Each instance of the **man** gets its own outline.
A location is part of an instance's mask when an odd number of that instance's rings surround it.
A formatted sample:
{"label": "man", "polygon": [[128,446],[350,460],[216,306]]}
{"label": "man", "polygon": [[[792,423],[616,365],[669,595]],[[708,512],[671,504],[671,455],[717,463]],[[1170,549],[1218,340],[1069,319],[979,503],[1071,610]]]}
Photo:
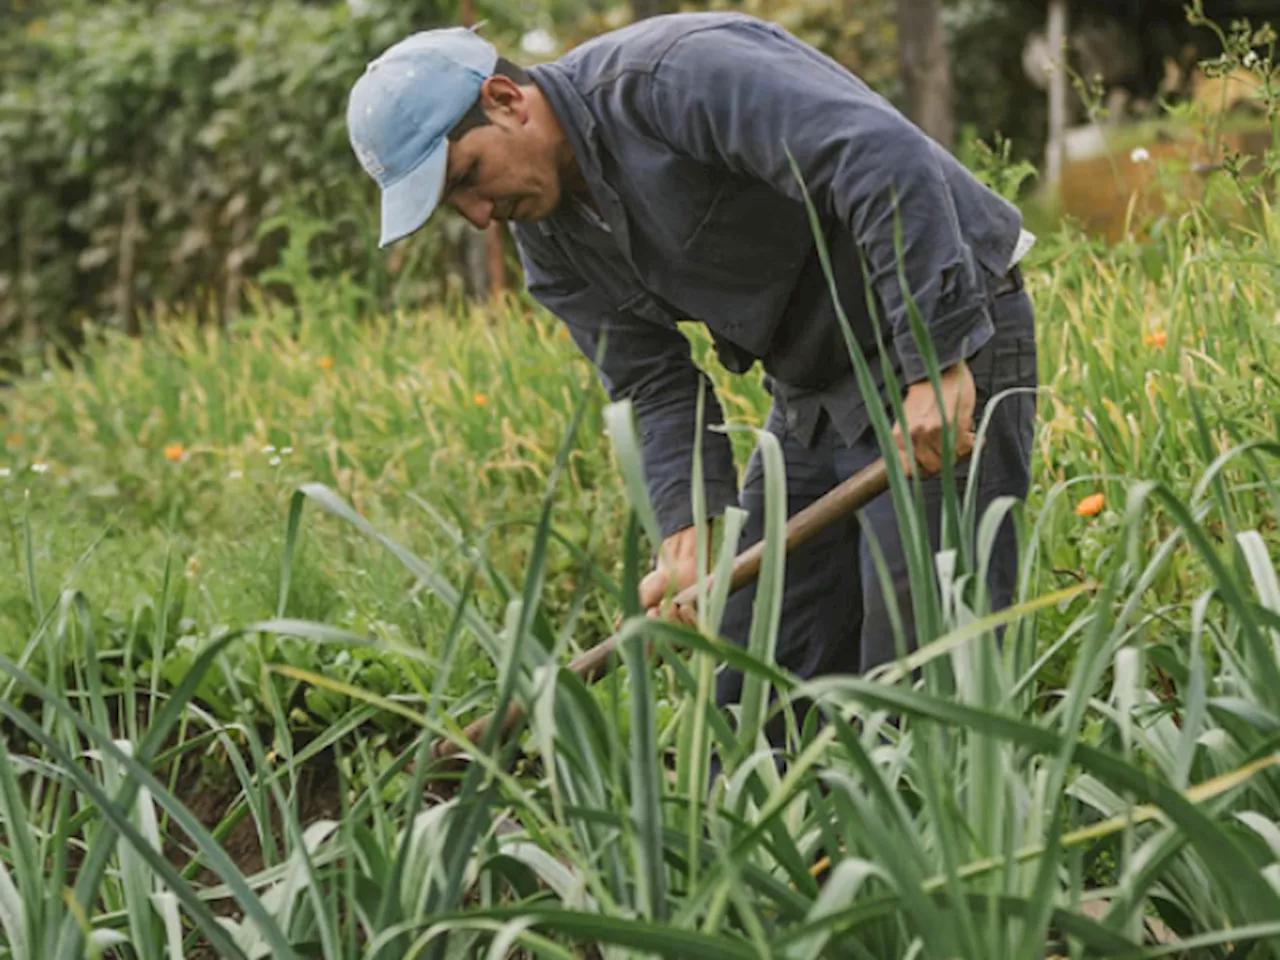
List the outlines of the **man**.
{"label": "man", "polygon": [[[511,224],[533,296],[561,319],[582,351],[594,361],[603,336],[607,348],[597,370],[611,399],[630,398],[640,422],[647,482],[662,530],[661,561],[641,585],[641,601],[656,613],[672,570],[679,589],[694,580],[696,551],[691,495],[698,371],[677,320],[705,323],[727,368],[745,374],[760,362],[775,400],[766,425],[784,446],[790,512],[799,510],[880,455],[821,266],[791,156],[813,199],[854,336],[879,377],[877,326],[905,394],[905,432],[922,472],[933,543],[938,543],[943,418],[956,423],[963,458],[972,442],[974,424],[996,392],[1037,383],[1033,312],[1016,264],[1030,242],[1017,209],[991,192],[855,76],[774,25],[743,15],[706,13],[656,17],[592,40],[554,62],[522,71],[470,30],[448,29],[417,34],[387,51],[355,84],[347,113],[352,144],[365,169],[382,187],[382,246],[415,232],[445,202],[479,229],[497,221]],[[788,558],[777,660],[802,676],[868,670],[898,652],[884,593],[893,594],[913,642],[909,585],[892,504],[886,494],[865,510],[865,528],[852,518],[835,524]],[[1029,391],[995,405],[982,456],[978,509],[1003,496],[1026,498],[1035,400]],[[763,477],[758,450],[747,468],[740,495],[727,437],[702,431],[707,507],[713,517],[735,502],[750,512],[742,549],[763,536]],[[940,408],[909,323],[894,242],[900,228],[904,276],[942,371]],[[1006,521],[992,555],[989,580],[995,605],[1008,604],[1017,574],[1014,530]],[[746,589],[731,598],[721,632],[741,644],[747,641],[754,594]],[[718,679],[718,703],[737,702],[742,678],[727,670]],[[867,534],[883,551],[892,582],[881,586]],[[708,382],[707,424],[723,420]]]}

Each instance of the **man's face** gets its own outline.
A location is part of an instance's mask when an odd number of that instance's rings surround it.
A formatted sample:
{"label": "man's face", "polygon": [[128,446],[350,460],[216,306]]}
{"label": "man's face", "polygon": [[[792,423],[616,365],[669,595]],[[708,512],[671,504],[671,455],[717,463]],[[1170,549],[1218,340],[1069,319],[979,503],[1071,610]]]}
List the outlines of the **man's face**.
{"label": "man's face", "polygon": [[473,128],[449,144],[444,200],[478,229],[486,228],[491,221],[530,221],[544,218],[556,209],[561,199],[561,182],[554,155],[530,108],[527,92],[503,76],[487,80],[480,99],[490,123]]}

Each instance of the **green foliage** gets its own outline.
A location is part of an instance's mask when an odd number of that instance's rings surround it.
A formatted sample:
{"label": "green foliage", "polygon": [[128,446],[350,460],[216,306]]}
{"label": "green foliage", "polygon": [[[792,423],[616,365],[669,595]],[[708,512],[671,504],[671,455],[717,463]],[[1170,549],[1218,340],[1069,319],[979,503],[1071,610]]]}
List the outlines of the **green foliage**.
{"label": "green foliage", "polygon": [[[47,341],[78,345],[84,320],[134,330],[139,315],[185,305],[197,318],[230,321],[244,305],[244,284],[278,264],[291,230],[304,231],[311,276],[350,276],[371,298],[362,308],[386,309],[453,296],[463,223],[446,212],[435,225],[390,252],[376,250],[377,194],[350,154],[344,122],[346,92],[370,56],[410,31],[457,20],[453,0],[425,0],[412,4],[367,0],[357,14],[348,3],[255,2],[115,2],[24,6],[0,38],[0,346],[29,354]],[[897,89],[896,32],[891,2],[859,5],[853,16],[843,3],[751,3],[733,5],[776,20],[850,67],[891,98]],[[626,5],[550,5],[546,14],[570,43],[617,24]],[[508,46],[537,14],[482,0],[478,10],[498,44]],[[961,75],[966,53],[990,23],[984,20],[954,44]]]}
{"label": "green foliage", "polygon": [[[456,8],[446,0],[432,4],[368,3],[362,15],[340,4],[215,2],[138,4],[118,1],[36,17],[0,38],[0,165],[0,344],[56,338],[76,342],[85,318],[133,329],[137,312],[186,303],[199,317],[230,318],[242,306],[244,281],[275,263],[288,231],[259,229],[288,214],[298,230],[317,219],[327,227],[310,248],[315,272],[357,275],[381,308],[443,293],[441,259],[456,240],[457,225],[426,232],[390,256],[376,250],[377,192],[352,156],[345,130],[346,92],[369,58],[413,30],[456,20]],[[500,40],[515,22],[503,7],[491,12],[481,3],[481,14],[492,17],[491,34]]]}
{"label": "green foliage", "polygon": [[1023,69],[1022,51],[1031,32],[1044,29],[1045,15],[1032,4],[1005,0],[959,0],[945,6],[943,18],[951,69],[956,126],[958,130],[972,129],[974,138],[993,142],[999,135],[1009,142],[1017,157],[1035,159],[1041,156],[1047,128],[1047,98],[1029,85]]}
{"label": "green foliage", "polygon": [[987,187],[1011,202],[1016,203],[1020,198],[1024,184],[1038,176],[1037,168],[1027,160],[1015,161],[1012,157],[1012,141],[997,135],[994,144],[988,144],[974,136],[971,127],[962,139],[958,154],[961,160]]}
{"label": "green foliage", "polygon": [[897,96],[899,85],[897,47],[896,4],[891,0],[873,0],[852,4],[844,0],[716,0],[708,4],[689,5],[687,9],[734,9],[775,22],[854,72],[879,92],[891,99]]}
{"label": "green foliage", "polygon": [[[1279,690],[1273,632],[1280,620],[1274,483],[1279,382],[1268,376],[1280,303],[1271,273],[1280,226],[1247,235],[1194,215],[1153,236],[1109,251],[1069,233],[1043,237],[1027,270],[1040,318],[1043,397],[1017,607],[993,616],[966,571],[986,557],[914,555],[912,581],[936,579],[946,599],[919,593],[933,643],[875,674],[801,684],[769,662],[775,607],[762,602],[754,653],[718,642],[712,617],[699,632],[633,616],[621,623],[621,666],[593,688],[551,666],[610,630],[640,574],[645,505],[627,407],[602,408],[587,365],[542,314],[411,314],[365,326],[332,310],[315,281],[302,315],[262,302],[258,321],[227,333],[165,320],[139,342],[111,333],[76,368],[19,385],[0,490],[12,550],[2,579],[1,711],[11,732],[0,746],[0,940],[15,958],[129,949],[137,956],[361,957],[643,954],[721,957],[1191,957],[1276,956]],[[435,737],[461,741],[459,723],[512,697],[529,719],[510,742],[467,747],[468,764],[441,780],[428,752]],[[803,696],[821,704],[827,723],[798,727],[781,772],[757,732],[764,712]],[[724,717],[707,704],[712,672],[726,661],[745,670],[755,694],[750,716]],[[768,395],[711,368],[735,422],[760,423]],[[117,535],[83,548],[99,528],[85,502],[129,467],[138,493],[107,495]],[[1106,505],[1081,517],[1076,505],[1098,490]],[[710,750],[725,760],[724,777],[708,782]]]}
{"label": "green foliage", "polygon": [[[770,461],[766,579],[749,651],[718,640],[714,599],[696,631],[630,615],[649,518],[629,408],[603,407],[590,370],[553,321],[519,301],[494,310],[404,311],[358,321],[359,284],[313,269],[332,228],[297,208],[260,228],[286,245],[268,282],[286,305],[249,286],[252,314],[225,330],[161,316],[137,339],[94,328],[70,366],[50,362],[14,387],[0,416],[0,717],[0,948],[8,957],[322,957],[603,956],[1015,958],[1280,957],[1280,622],[1277,349],[1279,218],[1264,191],[1227,179],[1254,214],[1244,231],[1193,203],[1108,248],[1068,230],[1042,236],[1025,269],[1038,316],[1042,391],[1030,503],[1018,509],[1022,562],[1016,606],[993,614],[976,576],[990,557],[990,531],[950,489],[949,511],[979,530],[977,549],[925,550],[908,478],[890,469],[925,646],[870,675],[800,682],[774,665],[782,479]],[[687,329],[745,448],[769,401],[758,383],[715,367],[705,333]],[[618,628],[620,664],[594,688],[557,666],[582,646]],[[804,697],[824,713],[793,729],[782,771],[758,733],[766,715]],[[459,723],[514,701],[526,719],[510,741],[465,742]],[[751,702],[729,717],[709,707],[712,673],[726,662],[745,670]],[[1002,143],[970,155],[990,184],[1010,196],[1026,173]],[[444,779],[429,750],[437,736],[463,746],[467,762]],[[698,566],[725,571],[723,543]],[[890,421],[877,407],[874,428],[885,441]]]}
{"label": "green foliage", "polygon": [[[508,314],[418,312],[361,322],[348,311],[348,283],[300,285],[302,311],[258,298],[254,317],[228,333],[194,326],[184,315],[161,321],[139,342],[112,330],[94,333],[70,370],[52,364],[47,375],[16,388],[23,397],[1,421],[0,542],[6,544],[2,563],[26,570],[25,556],[7,549],[30,548],[37,590],[47,600],[74,584],[89,595],[104,644],[123,645],[136,602],[156,590],[173,553],[178,585],[154,640],[138,651],[147,666],[174,680],[190,665],[196,639],[221,624],[260,618],[276,611],[281,561],[277,543],[290,487],[305,479],[326,483],[458,578],[466,578],[477,549],[485,558],[472,600],[490,615],[500,610],[526,556],[518,535],[554,456],[554,433],[570,422],[566,375],[594,383],[586,363],[543,317],[534,323],[514,305]],[[354,539],[331,555],[309,527],[298,545],[287,613],[436,648],[447,630],[432,602],[412,594],[383,554]],[[568,578],[550,589],[567,609],[583,549],[608,556],[598,543],[618,542],[598,519],[615,511],[620,492],[607,485],[598,409],[585,420],[582,445],[573,450],[550,568]],[[16,656],[41,619],[25,578],[0,577],[0,649]],[[324,661],[346,678],[382,676],[392,694],[403,678],[354,651]],[[339,706],[324,692],[311,692],[300,705],[303,726],[323,725]],[[456,664],[463,691],[488,674],[487,664],[470,655]],[[199,690],[202,700],[219,716],[236,706],[225,686]],[[272,653],[313,668],[319,663],[285,644]],[[233,667],[243,681],[260,665],[236,656]],[[589,622],[603,624],[596,599]],[[27,403],[29,387],[40,389],[40,399]]]}

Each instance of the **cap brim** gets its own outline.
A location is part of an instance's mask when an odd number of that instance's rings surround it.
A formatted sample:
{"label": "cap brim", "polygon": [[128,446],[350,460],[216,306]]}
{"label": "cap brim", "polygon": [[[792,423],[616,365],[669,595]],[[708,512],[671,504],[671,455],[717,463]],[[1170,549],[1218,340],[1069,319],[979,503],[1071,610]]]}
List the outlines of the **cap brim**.
{"label": "cap brim", "polygon": [[382,191],[380,249],[415,232],[426,224],[440,201],[446,179],[448,144],[447,139],[443,139],[420,164],[394,184]]}

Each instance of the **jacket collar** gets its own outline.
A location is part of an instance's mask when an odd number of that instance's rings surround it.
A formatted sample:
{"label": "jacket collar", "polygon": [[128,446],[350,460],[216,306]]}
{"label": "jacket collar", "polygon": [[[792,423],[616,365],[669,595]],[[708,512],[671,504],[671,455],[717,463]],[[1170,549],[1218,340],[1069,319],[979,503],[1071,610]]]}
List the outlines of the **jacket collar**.
{"label": "jacket collar", "polygon": [[[548,101],[567,139],[589,189],[624,256],[630,261],[631,253],[627,219],[624,207],[614,187],[606,181],[603,166],[598,123],[564,67],[556,61],[531,67],[529,73]],[[566,218],[577,215],[561,210],[538,222],[538,228],[545,235],[554,235],[569,230]]]}

